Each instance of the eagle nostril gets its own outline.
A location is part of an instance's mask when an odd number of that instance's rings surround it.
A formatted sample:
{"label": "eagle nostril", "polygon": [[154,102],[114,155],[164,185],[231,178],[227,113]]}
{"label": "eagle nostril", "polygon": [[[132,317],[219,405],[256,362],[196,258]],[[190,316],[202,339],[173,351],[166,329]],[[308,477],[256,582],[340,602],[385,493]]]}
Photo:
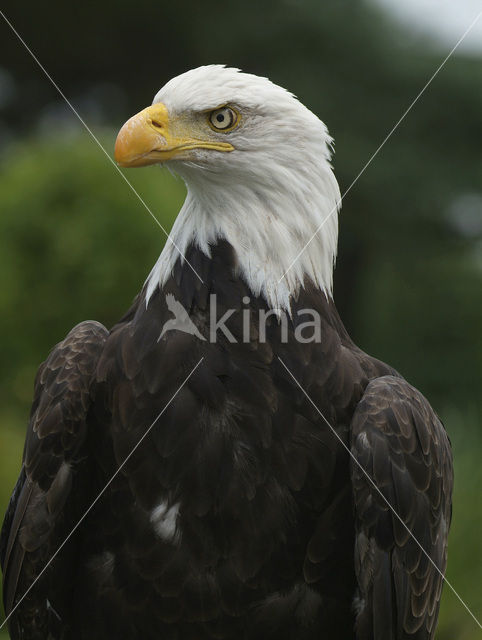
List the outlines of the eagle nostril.
{"label": "eagle nostril", "polygon": [[160,122],[154,119],[152,121],[151,119],[151,124],[156,128],[162,129],[163,128],[163,124]]}

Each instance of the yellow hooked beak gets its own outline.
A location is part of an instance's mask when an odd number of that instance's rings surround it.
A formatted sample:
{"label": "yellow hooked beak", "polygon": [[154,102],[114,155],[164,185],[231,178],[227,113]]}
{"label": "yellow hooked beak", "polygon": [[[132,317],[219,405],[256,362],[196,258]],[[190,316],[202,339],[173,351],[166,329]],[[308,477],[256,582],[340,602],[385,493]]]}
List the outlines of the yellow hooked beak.
{"label": "yellow hooked beak", "polygon": [[170,122],[167,108],[163,103],[157,103],[143,110],[128,120],[121,129],[117,137],[114,154],[116,162],[122,167],[138,167],[163,162],[171,159],[186,151],[194,149],[208,149],[218,151],[231,151],[235,149],[230,143],[217,141],[200,123],[179,117]]}

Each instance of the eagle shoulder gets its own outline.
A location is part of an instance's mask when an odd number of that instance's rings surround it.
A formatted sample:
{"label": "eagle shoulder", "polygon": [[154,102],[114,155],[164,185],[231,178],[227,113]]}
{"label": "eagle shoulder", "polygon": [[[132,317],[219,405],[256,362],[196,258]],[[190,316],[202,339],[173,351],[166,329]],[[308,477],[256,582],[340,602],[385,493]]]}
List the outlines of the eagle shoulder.
{"label": "eagle shoulder", "polygon": [[446,563],[447,536],[451,517],[451,497],[453,482],[452,458],[449,439],[442,424],[425,398],[402,378],[394,376],[384,376],[370,381],[354,413],[351,428],[351,476],[355,513],[355,564],[359,593],[357,600],[357,638],[382,640],[413,638],[427,640],[433,637],[436,623]]}
{"label": "eagle shoulder", "polygon": [[47,575],[14,612],[16,605],[56,551],[60,543],[76,522],[77,512],[88,497],[82,494],[88,490],[87,468],[90,462],[84,448],[88,427],[88,416],[92,401],[92,384],[98,359],[109,332],[99,322],[87,321],[79,324],[71,330],[64,340],[55,346],[37,372],[34,388],[34,396],[26,438],[21,472],[10,502],[3,525],[0,546],[3,575],[4,603],[7,616],[12,613],[8,628],[13,639],[50,630],[52,616],[56,617],[52,603],[56,590],[49,590],[49,601],[45,594],[52,578]]}

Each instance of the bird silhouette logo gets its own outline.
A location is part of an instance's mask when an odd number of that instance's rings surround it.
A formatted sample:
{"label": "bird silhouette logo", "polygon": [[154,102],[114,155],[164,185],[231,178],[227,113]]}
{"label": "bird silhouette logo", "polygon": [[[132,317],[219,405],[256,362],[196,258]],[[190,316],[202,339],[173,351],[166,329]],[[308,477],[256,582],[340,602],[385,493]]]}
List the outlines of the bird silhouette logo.
{"label": "bird silhouette logo", "polygon": [[158,341],[169,331],[181,331],[195,336],[204,342],[206,339],[200,332],[189,316],[188,313],[180,302],[176,300],[173,294],[166,294],[166,303],[169,310],[174,316],[174,318],[167,321],[163,326]]}

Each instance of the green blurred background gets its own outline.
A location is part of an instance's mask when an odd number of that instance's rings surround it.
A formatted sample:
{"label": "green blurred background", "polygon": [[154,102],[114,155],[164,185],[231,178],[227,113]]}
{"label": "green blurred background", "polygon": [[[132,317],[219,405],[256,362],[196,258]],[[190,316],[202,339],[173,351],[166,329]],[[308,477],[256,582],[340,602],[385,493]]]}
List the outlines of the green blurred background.
{"label": "green blurred background", "polygon": [[[445,423],[453,443],[456,474],[453,527],[450,537],[448,579],[477,617],[482,618],[481,486],[482,414],[482,58],[468,51],[453,56],[344,201],[334,296],[350,334],[362,348],[393,365],[428,397]],[[2,9],[108,151],[112,153],[116,131],[126,118],[150,103],[154,94],[170,77],[199,64],[221,62],[266,76],[293,91],[327,123],[336,141],[335,170],[343,193],[451,48],[398,25],[376,5],[360,0],[275,0],[214,3],[137,0],[133,2],[105,1],[92,7],[53,0],[47,3],[23,2]],[[5,509],[18,472],[35,371],[48,352],[77,322],[91,317],[111,326],[132,301],[164,244],[165,236],[0,17],[0,342],[0,513]],[[184,197],[184,185],[159,167],[126,174],[156,216],[169,229]],[[445,586],[437,640],[476,640],[482,632],[455,595]]]}

